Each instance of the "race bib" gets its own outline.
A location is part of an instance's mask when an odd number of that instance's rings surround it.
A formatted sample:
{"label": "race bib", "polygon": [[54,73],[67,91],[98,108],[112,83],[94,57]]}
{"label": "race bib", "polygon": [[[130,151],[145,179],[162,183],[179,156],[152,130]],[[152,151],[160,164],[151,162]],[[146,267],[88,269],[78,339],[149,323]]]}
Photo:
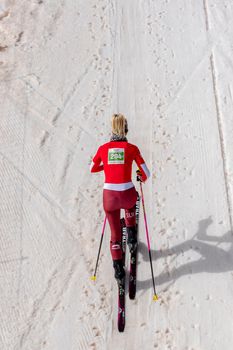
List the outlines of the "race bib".
{"label": "race bib", "polygon": [[108,164],[124,164],[125,160],[125,149],[123,148],[112,148],[108,150]]}

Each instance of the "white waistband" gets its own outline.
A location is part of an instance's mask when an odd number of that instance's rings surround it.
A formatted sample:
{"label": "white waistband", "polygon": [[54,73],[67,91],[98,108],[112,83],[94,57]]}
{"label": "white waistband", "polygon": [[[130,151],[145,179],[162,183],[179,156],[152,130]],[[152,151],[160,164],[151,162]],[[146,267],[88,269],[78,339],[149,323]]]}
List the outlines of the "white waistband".
{"label": "white waistband", "polygon": [[126,183],[115,184],[109,183],[104,183],[104,189],[119,191],[123,191],[131,188],[135,186],[134,185],[132,182],[128,182]]}

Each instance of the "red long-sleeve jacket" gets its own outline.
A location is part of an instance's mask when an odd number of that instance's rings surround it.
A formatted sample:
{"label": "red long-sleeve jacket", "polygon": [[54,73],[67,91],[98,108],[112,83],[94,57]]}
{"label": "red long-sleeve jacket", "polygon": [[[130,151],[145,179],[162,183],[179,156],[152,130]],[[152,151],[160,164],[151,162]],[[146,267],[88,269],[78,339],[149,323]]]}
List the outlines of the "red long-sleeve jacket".
{"label": "red long-sleeve jacket", "polygon": [[129,143],[126,141],[111,141],[100,146],[97,152],[92,161],[90,168],[91,172],[98,172],[104,170],[105,178],[104,189],[118,190],[120,191],[128,189],[134,186],[132,182],[131,176],[132,170],[132,164],[134,160],[142,174],[142,181],[146,181],[150,174],[150,173],[143,159],[137,146]]}

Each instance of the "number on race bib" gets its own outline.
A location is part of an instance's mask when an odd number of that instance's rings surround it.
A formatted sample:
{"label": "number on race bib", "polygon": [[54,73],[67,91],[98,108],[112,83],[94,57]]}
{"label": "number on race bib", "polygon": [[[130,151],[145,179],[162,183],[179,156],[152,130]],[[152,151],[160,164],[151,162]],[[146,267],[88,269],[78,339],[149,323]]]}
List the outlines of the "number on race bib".
{"label": "number on race bib", "polygon": [[124,148],[113,148],[108,150],[108,164],[124,164],[125,156],[124,152]]}

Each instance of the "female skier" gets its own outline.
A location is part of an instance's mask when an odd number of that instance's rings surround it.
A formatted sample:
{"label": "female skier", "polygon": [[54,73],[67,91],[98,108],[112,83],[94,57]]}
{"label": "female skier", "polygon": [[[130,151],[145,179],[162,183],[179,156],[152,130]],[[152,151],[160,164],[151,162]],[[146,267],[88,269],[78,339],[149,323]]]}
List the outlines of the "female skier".
{"label": "female skier", "polygon": [[137,248],[136,225],[136,218],[135,213],[136,207],[137,193],[131,178],[132,168],[132,162],[135,161],[140,171],[139,176],[140,181],[145,182],[150,175],[150,173],[143,159],[137,146],[129,143],[126,137],[128,130],[128,126],[126,118],[121,114],[114,114],[112,117],[112,133],[110,141],[100,146],[96,154],[93,158],[90,168],[91,172],[98,172],[104,170],[105,176],[105,181],[103,189],[103,206],[110,226],[111,232],[110,249],[113,261],[113,266],[115,270],[115,277],[119,282],[125,277],[125,271],[123,266],[122,257],[121,241],[122,237],[120,221],[120,209],[125,209],[125,219],[127,231],[127,243],[131,253]]}

